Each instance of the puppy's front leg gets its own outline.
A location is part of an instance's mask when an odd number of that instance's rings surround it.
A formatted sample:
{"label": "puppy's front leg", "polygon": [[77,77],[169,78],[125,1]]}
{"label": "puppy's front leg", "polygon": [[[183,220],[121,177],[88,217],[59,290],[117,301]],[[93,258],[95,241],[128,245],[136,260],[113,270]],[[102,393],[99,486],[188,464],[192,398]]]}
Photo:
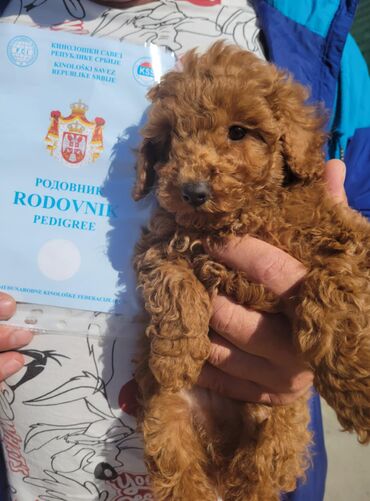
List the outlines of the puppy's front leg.
{"label": "puppy's front leg", "polygon": [[186,259],[178,258],[165,258],[165,251],[158,245],[149,247],[136,257],[135,266],[138,273],[138,282],[143,294],[146,309],[151,317],[143,342],[143,352],[139,358],[136,377],[140,387],[142,408],[138,418],[144,439],[145,458],[151,480],[153,495],[157,501],[216,501],[216,489],[210,482],[205,472],[208,460],[206,451],[200,441],[191,407],[183,389],[192,386],[197,380],[203,364],[209,353],[210,345],[208,330],[211,309],[209,296],[204,287],[195,276]]}
{"label": "puppy's front leg", "polygon": [[179,259],[170,261],[158,260],[138,270],[138,279],[145,301],[145,307],[151,318],[145,333],[150,341],[149,367],[161,387],[173,391],[192,386],[197,380],[203,364],[209,355],[210,343],[208,336],[209,323],[211,311],[210,298],[203,285],[198,281],[186,260]]}
{"label": "puppy's front leg", "polygon": [[[302,285],[300,303],[297,310],[296,332],[299,346],[314,372],[315,378],[314,383],[320,393],[336,412],[339,421],[346,431],[356,431],[361,442],[366,443],[370,441],[370,282],[369,265],[351,264],[346,256],[335,256],[307,274]],[[364,249],[359,255],[367,256],[368,250]]]}

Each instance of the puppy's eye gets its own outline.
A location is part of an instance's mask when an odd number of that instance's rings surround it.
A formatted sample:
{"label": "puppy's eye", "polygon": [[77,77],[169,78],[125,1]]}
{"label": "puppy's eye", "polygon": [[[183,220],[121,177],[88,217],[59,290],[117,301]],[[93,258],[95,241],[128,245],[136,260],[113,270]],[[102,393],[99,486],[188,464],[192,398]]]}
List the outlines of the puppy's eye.
{"label": "puppy's eye", "polygon": [[228,134],[229,139],[233,141],[237,141],[243,139],[246,135],[248,131],[247,130],[247,129],[241,126],[237,125],[234,125],[229,127]]}

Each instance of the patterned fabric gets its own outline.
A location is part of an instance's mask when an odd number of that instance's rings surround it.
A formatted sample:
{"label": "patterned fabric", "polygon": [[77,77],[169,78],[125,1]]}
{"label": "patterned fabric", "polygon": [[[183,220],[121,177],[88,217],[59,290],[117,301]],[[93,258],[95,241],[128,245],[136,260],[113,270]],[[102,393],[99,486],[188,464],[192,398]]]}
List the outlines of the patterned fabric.
{"label": "patterned fabric", "polygon": [[153,43],[180,54],[191,48],[198,47],[203,50],[219,39],[224,39],[256,53],[261,58],[265,57],[258,39],[259,30],[254,9],[244,0],[193,0],[185,1],[161,0],[124,10],[105,8],[87,0],[71,1],[38,0],[30,1],[12,0],[3,13],[3,22],[19,23],[69,32],[76,34],[119,39],[138,44],[146,44]]}

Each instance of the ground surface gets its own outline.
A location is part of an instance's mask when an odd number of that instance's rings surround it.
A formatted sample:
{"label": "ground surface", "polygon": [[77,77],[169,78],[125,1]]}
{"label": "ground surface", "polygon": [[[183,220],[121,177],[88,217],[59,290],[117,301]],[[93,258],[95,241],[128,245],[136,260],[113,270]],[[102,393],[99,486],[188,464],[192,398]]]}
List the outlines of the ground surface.
{"label": "ground surface", "polygon": [[347,434],[340,431],[340,426],[333,411],[323,402],[322,407],[324,422],[326,448],[328,455],[328,476],[327,480],[325,501],[370,501],[370,445],[366,446],[361,446],[357,441],[354,435]]}

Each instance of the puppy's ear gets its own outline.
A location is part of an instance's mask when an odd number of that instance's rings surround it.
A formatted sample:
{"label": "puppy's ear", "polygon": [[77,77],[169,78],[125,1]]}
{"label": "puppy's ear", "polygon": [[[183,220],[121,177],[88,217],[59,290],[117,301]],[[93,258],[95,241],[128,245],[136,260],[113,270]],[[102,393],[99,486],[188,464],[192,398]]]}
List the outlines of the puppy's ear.
{"label": "puppy's ear", "polygon": [[324,128],[327,118],[326,114],[320,105],[308,105],[307,100],[309,93],[305,87],[293,81],[291,77],[284,73],[279,71],[273,87],[273,91],[270,96],[272,108],[279,123],[281,134],[281,142],[283,155],[285,159],[286,167],[291,170],[293,177],[303,181],[309,181],[320,177],[323,171],[324,159],[324,145],[327,138]]}
{"label": "puppy's ear", "polygon": [[[136,173],[136,180],[132,195],[135,201],[137,201],[141,199],[151,191],[155,183],[156,176],[154,167],[158,160],[158,152],[159,148],[155,138],[156,128],[153,118],[153,110],[150,110],[148,117],[148,122],[142,132],[144,138],[137,152]],[[156,85],[148,92],[147,96],[153,103],[157,98],[159,91],[159,85]]]}
{"label": "puppy's ear", "polygon": [[142,143],[137,155],[136,172],[136,180],[133,192],[133,197],[136,202],[141,199],[150,192],[154,185],[156,176],[154,166],[157,160],[156,149],[150,139],[145,138]]}

